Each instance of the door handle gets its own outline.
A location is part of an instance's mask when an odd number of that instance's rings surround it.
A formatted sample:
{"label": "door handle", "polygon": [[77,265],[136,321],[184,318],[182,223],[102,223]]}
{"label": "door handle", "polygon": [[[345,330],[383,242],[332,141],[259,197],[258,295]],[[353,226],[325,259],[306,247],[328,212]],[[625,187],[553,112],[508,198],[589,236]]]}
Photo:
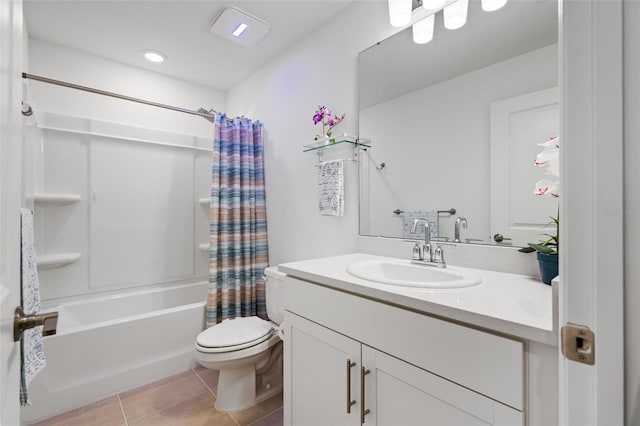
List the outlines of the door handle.
{"label": "door handle", "polygon": [[13,337],[15,342],[19,341],[24,331],[39,326],[43,326],[43,330],[42,335],[44,336],[55,335],[57,330],[58,312],[51,312],[39,314],[25,314],[22,307],[18,306],[15,310],[14,317]]}
{"label": "door handle", "polygon": [[504,236],[501,234],[498,233],[493,236],[494,241],[499,243],[505,241],[511,241],[511,238],[508,238]]}

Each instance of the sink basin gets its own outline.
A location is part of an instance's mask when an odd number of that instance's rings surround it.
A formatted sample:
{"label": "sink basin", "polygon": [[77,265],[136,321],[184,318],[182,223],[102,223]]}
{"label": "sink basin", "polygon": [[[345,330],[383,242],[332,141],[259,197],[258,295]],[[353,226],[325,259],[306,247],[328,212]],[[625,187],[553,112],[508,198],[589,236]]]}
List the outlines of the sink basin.
{"label": "sink basin", "polygon": [[407,260],[382,259],[357,262],[347,266],[347,272],[355,277],[370,281],[400,286],[441,289],[446,288],[456,288],[469,287],[482,283],[482,278],[476,274],[463,268],[449,267],[443,269],[430,266],[416,265]]}

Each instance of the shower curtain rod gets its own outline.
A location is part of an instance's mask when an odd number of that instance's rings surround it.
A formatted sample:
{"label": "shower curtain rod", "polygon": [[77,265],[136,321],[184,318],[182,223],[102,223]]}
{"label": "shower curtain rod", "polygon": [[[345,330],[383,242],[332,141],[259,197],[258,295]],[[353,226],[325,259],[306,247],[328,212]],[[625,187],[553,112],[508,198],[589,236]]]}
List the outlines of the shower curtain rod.
{"label": "shower curtain rod", "polygon": [[215,118],[215,110],[208,111],[204,110],[200,111],[191,110],[179,107],[145,100],[115,93],[101,90],[89,87],[61,81],[23,72],[22,74],[22,78],[43,82],[56,85],[74,89],[121,99],[134,102],[171,110],[203,117],[210,121]]}

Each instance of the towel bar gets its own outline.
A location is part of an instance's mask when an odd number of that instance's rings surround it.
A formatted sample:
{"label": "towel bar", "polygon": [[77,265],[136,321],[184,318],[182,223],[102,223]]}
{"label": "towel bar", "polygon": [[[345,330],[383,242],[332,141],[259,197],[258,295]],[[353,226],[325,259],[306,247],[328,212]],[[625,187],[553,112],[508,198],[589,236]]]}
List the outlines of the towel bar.
{"label": "towel bar", "polygon": [[[438,216],[440,213],[446,213],[450,215],[455,215],[457,210],[454,208],[452,208],[448,210],[437,210],[437,211]],[[393,214],[398,215],[405,213],[405,211],[400,209],[396,209],[392,211]]]}

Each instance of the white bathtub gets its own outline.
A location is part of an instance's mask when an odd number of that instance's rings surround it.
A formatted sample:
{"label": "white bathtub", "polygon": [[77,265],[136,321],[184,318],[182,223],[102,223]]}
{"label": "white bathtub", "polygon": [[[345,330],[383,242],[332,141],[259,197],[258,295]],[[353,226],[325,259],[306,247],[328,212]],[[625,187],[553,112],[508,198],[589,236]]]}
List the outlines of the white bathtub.
{"label": "white bathtub", "polygon": [[201,282],[147,290],[128,291],[122,294],[102,297],[89,296],[84,300],[61,304],[55,307],[47,307],[47,311],[55,310],[59,311],[58,334],[43,339],[47,367],[37,375],[29,387],[31,406],[22,408],[22,422],[28,424],[87,404],[117,393],[187,370],[195,365],[193,350],[196,337],[203,328],[207,282]]}

